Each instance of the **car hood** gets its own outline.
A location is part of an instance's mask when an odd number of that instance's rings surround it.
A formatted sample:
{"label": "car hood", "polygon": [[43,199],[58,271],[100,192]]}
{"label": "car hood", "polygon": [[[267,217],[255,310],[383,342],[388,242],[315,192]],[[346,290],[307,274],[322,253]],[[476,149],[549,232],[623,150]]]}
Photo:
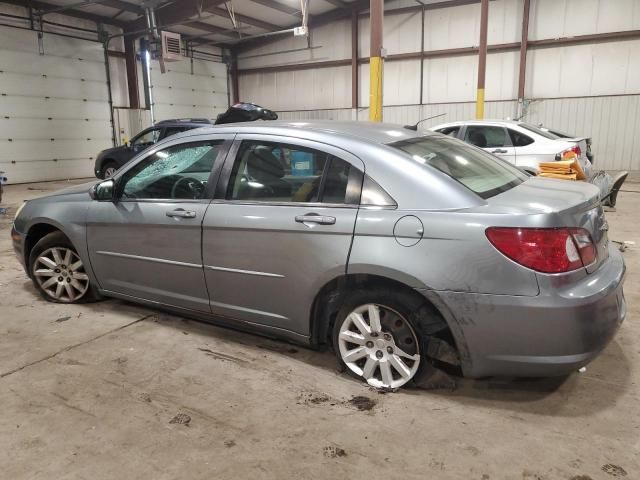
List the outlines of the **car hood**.
{"label": "car hood", "polygon": [[93,181],[71,186],[63,189],[48,193],[44,195],[35,198],[30,201],[36,200],[49,199],[57,197],[65,196],[66,197],[78,194],[88,194],[91,188],[96,184],[103,180],[93,180]]}
{"label": "car hood", "polygon": [[101,157],[106,156],[112,153],[120,151],[123,149],[122,146],[117,146],[119,147],[114,147],[102,150],[98,155],[98,157]]}

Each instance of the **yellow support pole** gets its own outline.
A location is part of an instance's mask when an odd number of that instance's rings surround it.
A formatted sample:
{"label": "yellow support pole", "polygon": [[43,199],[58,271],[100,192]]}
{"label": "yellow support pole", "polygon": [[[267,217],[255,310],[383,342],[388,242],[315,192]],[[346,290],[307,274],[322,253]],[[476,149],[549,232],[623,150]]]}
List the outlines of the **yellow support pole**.
{"label": "yellow support pole", "polygon": [[384,0],[370,0],[370,65],[369,119],[373,122],[382,122],[383,86],[383,32],[384,4]]}
{"label": "yellow support pole", "polygon": [[372,57],[370,59],[370,99],[369,103],[370,107],[369,112],[369,120],[373,122],[382,122],[382,87],[383,65],[383,59],[380,57]]}
{"label": "yellow support pole", "polygon": [[485,89],[483,88],[479,88],[477,89],[476,112],[476,119],[484,119],[484,103]]}
{"label": "yellow support pole", "polygon": [[485,83],[486,71],[487,45],[488,18],[489,8],[489,0],[481,0],[480,36],[478,67],[477,97],[476,102],[476,119],[484,119],[484,114]]}

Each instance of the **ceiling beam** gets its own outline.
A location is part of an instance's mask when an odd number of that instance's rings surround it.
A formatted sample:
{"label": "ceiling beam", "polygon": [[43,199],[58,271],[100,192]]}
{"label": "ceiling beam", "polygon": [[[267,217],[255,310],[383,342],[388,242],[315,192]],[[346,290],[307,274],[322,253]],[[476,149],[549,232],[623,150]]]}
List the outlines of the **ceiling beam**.
{"label": "ceiling beam", "polygon": [[[237,13],[235,13],[235,18],[239,21],[248,25],[251,25],[269,31],[275,31],[280,29],[284,27],[261,20],[248,16]],[[226,9],[217,7],[210,7],[205,10],[208,12],[230,20],[229,12]]]}
{"label": "ceiling beam", "polygon": [[293,16],[300,17],[301,14],[299,9],[294,8],[288,5],[278,2],[274,0],[250,0],[254,3],[262,5],[267,7]]}
{"label": "ceiling beam", "polygon": [[121,0],[105,0],[102,4],[109,7],[133,13],[140,14],[140,15],[144,13],[144,10],[140,6]]}
{"label": "ceiling beam", "polygon": [[229,34],[229,30],[225,28],[220,27],[201,21],[193,20],[191,21],[186,21],[181,23],[180,25],[187,26],[191,28],[202,30],[209,33],[216,34],[224,34],[228,36],[234,36]]}
{"label": "ceiling beam", "polygon": [[47,10],[41,10],[37,12],[37,15],[41,17],[48,14],[55,13],[63,13],[64,11],[71,10],[78,8],[83,8],[83,7],[102,3],[107,0],[85,0],[78,3],[65,5],[61,5],[46,9]]}
{"label": "ceiling beam", "polygon": [[337,7],[338,8],[345,8],[348,6],[341,0],[323,0]]}
{"label": "ceiling beam", "polygon": [[[107,17],[102,16],[78,10],[67,10],[60,14],[66,16],[99,23],[116,26],[122,28],[126,28],[127,23]],[[30,6],[35,9],[41,11],[52,10],[61,6],[40,1],[35,0],[30,2]],[[1,3],[4,3],[28,8],[28,3],[23,0],[0,0]]]}
{"label": "ceiling beam", "polygon": [[[308,25],[311,28],[316,27],[330,23],[334,21],[350,18],[353,10],[360,11],[369,8],[370,0],[357,0],[348,5],[351,8],[339,9],[334,9],[325,13],[313,16],[309,18]],[[278,40],[278,37],[268,38],[258,38],[252,39],[248,36],[246,40],[232,47],[238,53],[246,51],[261,45],[271,43]],[[299,22],[284,27],[280,27],[280,30],[285,30],[300,26]]]}
{"label": "ceiling beam", "polygon": [[[200,17],[203,11],[209,8],[217,7],[225,2],[225,0],[182,0],[161,6],[155,9],[156,21],[159,28],[170,25],[177,25],[189,23],[200,20],[198,18],[192,19],[192,17]],[[146,19],[143,17],[129,23],[128,30],[133,31],[144,30],[146,27]]]}

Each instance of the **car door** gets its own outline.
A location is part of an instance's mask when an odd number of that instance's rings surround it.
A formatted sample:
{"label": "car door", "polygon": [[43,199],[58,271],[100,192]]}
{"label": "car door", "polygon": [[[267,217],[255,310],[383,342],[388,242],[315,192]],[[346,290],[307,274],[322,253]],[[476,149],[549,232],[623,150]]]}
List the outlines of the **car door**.
{"label": "car door", "polygon": [[87,239],[91,263],[102,289],[115,293],[188,309],[209,312],[209,299],[204,280],[201,255],[201,225],[211,198],[216,161],[221,162],[231,144],[232,136],[208,135],[206,140],[165,144],[115,177],[115,201],[94,201],[88,210]]}
{"label": "car door", "polygon": [[507,128],[513,146],[514,146],[516,153],[516,165],[531,172],[536,172],[540,161],[553,161],[553,156],[547,159],[545,159],[543,155],[539,155],[535,141],[531,136],[513,128]]}
{"label": "car door", "polygon": [[269,135],[238,135],[232,151],[227,158],[215,199],[206,214],[203,224],[203,260],[213,313],[242,321],[293,332],[305,337],[309,335],[309,321],[314,298],[323,284],[345,272],[358,208],[364,165],[358,158],[347,152],[331,146],[292,138]]}
{"label": "car door", "polygon": [[471,124],[466,126],[464,134],[464,141],[471,144],[479,147],[513,164],[516,164],[516,153],[506,129],[504,127],[496,125],[483,125]]}

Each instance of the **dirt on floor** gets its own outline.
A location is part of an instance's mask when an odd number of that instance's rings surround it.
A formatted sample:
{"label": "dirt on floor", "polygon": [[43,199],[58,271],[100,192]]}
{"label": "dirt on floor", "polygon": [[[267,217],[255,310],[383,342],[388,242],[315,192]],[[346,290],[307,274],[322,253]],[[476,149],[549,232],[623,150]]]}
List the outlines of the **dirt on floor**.
{"label": "dirt on floor", "polygon": [[640,183],[628,182],[619,197],[617,211],[607,213],[612,240],[637,242],[624,252],[628,270],[625,289],[629,315],[615,339],[584,372],[557,379],[527,380],[462,380],[455,390],[406,390],[380,394],[337,370],[332,352],[322,353],[170,315],[115,300],[76,306],[55,305],[41,300],[14,256],[9,239],[10,222],[20,201],[66,186],[67,181],[6,187],[3,206],[9,209],[0,221],[0,477],[8,479],[315,479],[432,479],[607,480],[615,478],[640,479],[640,214]]}

